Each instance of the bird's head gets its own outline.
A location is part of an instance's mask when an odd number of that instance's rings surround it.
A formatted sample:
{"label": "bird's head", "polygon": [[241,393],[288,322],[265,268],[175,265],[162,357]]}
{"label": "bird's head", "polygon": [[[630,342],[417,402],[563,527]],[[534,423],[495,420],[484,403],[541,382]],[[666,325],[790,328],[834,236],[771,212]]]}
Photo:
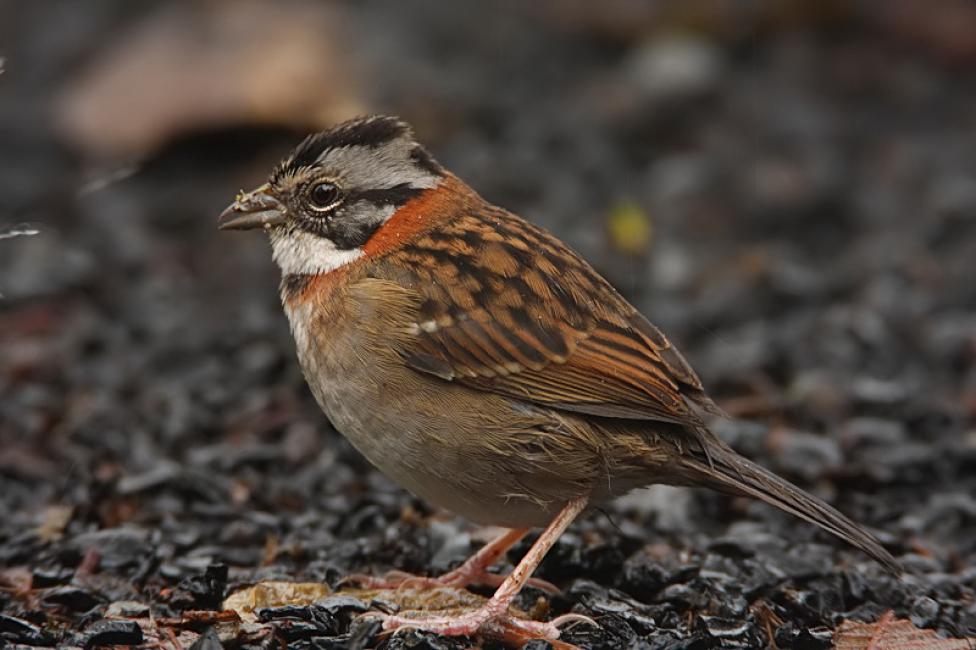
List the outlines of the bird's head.
{"label": "bird's head", "polygon": [[252,191],[241,194],[219,217],[218,226],[222,229],[265,229],[269,234],[274,258],[284,274],[324,274],[364,255],[363,246],[403,206],[423,193],[438,187],[445,176],[444,170],[414,138],[410,127],[398,118],[387,116],[370,116],[349,121],[306,138],[274,170],[267,183]]}

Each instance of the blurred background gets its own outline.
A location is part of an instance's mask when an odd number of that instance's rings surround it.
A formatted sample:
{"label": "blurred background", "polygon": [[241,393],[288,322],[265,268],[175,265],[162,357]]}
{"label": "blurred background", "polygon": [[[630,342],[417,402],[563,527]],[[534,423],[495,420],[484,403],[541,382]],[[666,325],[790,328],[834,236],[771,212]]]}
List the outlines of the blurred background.
{"label": "blurred background", "polygon": [[[790,581],[798,558],[820,558],[829,585],[787,584],[795,592],[828,593],[815,606],[773,595],[768,602],[787,644],[848,617],[872,619],[886,609],[945,635],[976,635],[976,75],[976,4],[967,0],[660,2],[633,0],[275,2],[216,0],[194,3],[0,0],[0,234],[0,336],[0,568],[0,611],[32,621],[53,637],[80,631],[113,601],[152,601],[164,614],[208,606],[187,582],[210,566],[230,566],[230,583],[274,577],[320,579],[374,567],[429,571],[462,556],[478,533],[412,499],[376,473],[327,425],[302,381],[277,295],[278,276],[263,237],[216,233],[215,218],[241,188],[255,187],[302,136],[358,114],[381,112],[403,116],[438,159],[488,198],[552,230],[586,257],[683,349],[719,403],[735,417],[715,427],[733,445],[870,525],[917,575],[907,583],[884,578],[869,562],[763,507],[694,491],[643,491],[612,506],[613,524],[597,517],[583,523],[542,573],[552,579],[581,575],[682,615],[655,614],[661,635],[727,640],[698,614],[746,622],[757,640],[769,630],[749,606],[728,611],[727,590],[757,598],[739,579],[780,557]],[[694,578],[708,599],[690,604],[661,593]],[[729,560],[728,580],[701,575],[702,565]],[[667,577],[649,587],[635,567],[651,566]],[[853,566],[873,577],[857,589],[846,572]],[[28,605],[16,589],[47,589]]]}

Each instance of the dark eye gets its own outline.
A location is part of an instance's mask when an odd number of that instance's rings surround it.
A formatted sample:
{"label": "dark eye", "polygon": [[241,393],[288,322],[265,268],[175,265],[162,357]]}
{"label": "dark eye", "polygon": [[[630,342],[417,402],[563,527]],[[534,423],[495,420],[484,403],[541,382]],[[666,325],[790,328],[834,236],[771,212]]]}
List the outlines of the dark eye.
{"label": "dark eye", "polygon": [[333,208],[339,202],[340,196],[340,190],[338,186],[330,182],[322,182],[313,186],[309,194],[309,199],[313,208],[318,211],[324,211]]}

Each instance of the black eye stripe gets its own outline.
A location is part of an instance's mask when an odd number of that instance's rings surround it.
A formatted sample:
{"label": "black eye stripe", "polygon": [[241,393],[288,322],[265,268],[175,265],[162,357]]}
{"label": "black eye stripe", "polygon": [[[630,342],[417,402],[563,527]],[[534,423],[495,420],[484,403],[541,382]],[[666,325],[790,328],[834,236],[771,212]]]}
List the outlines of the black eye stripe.
{"label": "black eye stripe", "polygon": [[[416,188],[405,182],[390,188],[357,190],[341,190],[334,209],[322,208],[316,209],[316,191],[320,185],[335,185],[325,181],[308,186],[305,196],[309,205],[300,219],[300,226],[303,230],[331,240],[339,250],[350,250],[363,246],[383,223],[390,213],[423,192],[425,188]],[[332,200],[331,188],[322,189],[318,201]]]}
{"label": "black eye stripe", "polygon": [[407,183],[403,183],[390,188],[351,191],[346,194],[346,200],[351,203],[357,201],[366,201],[378,206],[392,205],[397,206],[401,206],[424,191],[424,188],[420,188],[414,187]]}
{"label": "black eye stripe", "polygon": [[383,223],[383,220],[369,221],[338,220],[330,225],[328,236],[340,250],[349,250],[363,246]]}

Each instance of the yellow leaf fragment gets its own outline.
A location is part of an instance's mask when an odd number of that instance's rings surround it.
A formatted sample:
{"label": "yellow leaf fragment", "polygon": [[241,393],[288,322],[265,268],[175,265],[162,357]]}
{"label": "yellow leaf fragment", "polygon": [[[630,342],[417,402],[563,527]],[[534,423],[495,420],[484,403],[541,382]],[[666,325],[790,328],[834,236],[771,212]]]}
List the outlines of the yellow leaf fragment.
{"label": "yellow leaf fragment", "polygon": [[223,609],[236,611],[244,622],[255,622],[257,618],[256,612],[261,609],[286,605],[309,605],[333,592],[327,584],[321,583],[295,583],[280,581],[269,581],[256,584],[233,593],[226,598],[223,604]]}
{"label": "yellow leaf fragment", "polygon": [[614,249],[632,255],[640,255],[646,253],[653,237],[653,227],[651,218],[640,206],[630,200],[618,204],[612,208],[608,216],[607,224],[610,241]]}

